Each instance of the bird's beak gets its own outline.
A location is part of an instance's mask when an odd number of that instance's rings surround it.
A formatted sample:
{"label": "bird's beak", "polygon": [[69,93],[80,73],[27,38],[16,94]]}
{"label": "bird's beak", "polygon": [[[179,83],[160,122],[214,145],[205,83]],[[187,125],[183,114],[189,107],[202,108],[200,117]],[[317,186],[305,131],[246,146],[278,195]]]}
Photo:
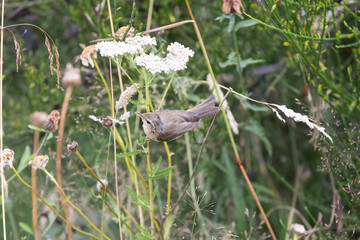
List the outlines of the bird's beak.
{"label": "bird's beak", "polygon": [[139,112],[135,112],[136,116],[137,115],[142,119],[146,118],[144,116],[144,115]]}

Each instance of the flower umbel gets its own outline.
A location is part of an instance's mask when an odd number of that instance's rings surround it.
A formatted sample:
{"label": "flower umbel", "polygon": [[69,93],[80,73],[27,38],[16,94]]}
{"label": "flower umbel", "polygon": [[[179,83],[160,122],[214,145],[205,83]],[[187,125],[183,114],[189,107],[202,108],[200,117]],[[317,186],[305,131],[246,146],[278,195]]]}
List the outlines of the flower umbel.
{"label": "flower umbel", "polygon": [[100,42],[95,45],[95,50],[99,52],[101,56],[106,57],[111,57],[111,58],[124,55],[125,54],[137,54],[143,52],[144,52],[144,47],[154,45],[156,45],[156,39],[149,36],[136,36],[134,37],[129,37],[124,41],[118,41],[120,42],[112,41],[106,41]]}
{"label": "flower umbel", "polygon": [[8,165],[12,168],[13,168],[14,155],[15,155],[14,151],[10,149],[7,148],[3,150],[2,155],[1,161],[2,165],[3,168],[5,166]]}
{"label": "flower umbel", "polygon": [[147,54],[143,53],[139,56],[135,58],[135,63],[140,66],[144,66],[149,72],[153,73],[158,73],[163,72],[167,73],[171,71],[177,71],[182,70],[186,68],[186,64],[189,60],[195,53],[189,48],[185,47],[179,43],[175,42],[169,45],[167,49],[168,53],[165,58],[161,58],[153,53]]}
{"label": "flower umbel", "polygon": [[36,156],[33,160],[29,162],[29,166],[30,165],[35,169],[39,169],[43,170],[46,166],[49,160],[49,159],[48,155],[39,155],[37,156]]}

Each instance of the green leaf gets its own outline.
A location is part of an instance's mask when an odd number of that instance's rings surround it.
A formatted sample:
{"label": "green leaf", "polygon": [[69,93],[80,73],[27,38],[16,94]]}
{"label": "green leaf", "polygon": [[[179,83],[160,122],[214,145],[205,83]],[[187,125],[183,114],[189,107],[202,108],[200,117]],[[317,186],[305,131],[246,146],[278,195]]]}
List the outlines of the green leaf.
{"label": "green leaf", "polygon": [[235,16],[233,14],[229,15],[231,16],[230,19],[228,27],[228,33],[229,33],[234,29],[235,21]]}
{"label": "green leaf", "polygon": [[244,28],[256,25],[257,23],[258,25],[258,22],[254,20],[250,19],[242,21],[241,21],[237,23],[235,27],[235,31],[237,31],[241,28]]}
{"label": "green leaf", "polygon": [[131,202],[136,205],[138,205],[142,207],[146,210],[149,210],[150,208],[150,203],[148,195],[146,194],[143,195],[139,193],[139,195],[137,195],[135,191],[134,191],[128,186],[126,186],[126,189],[129,194],[131,198]]}
{"label": "green leaf", "polygon": [[262,59],[258,59],[248,58],[249,59],[245,59],[240,61],[240,65],[241,69],[243,69],[249,65],[254,64],[265,62],[266,61]]}
{"label": "green leaf", "polygon": [[143,153],[147,154],[147,151],[145,150],[135,150],[131,152],[122,153],[115,155],[118,157],[130,157],[130,156],[138,154]]}
{"label": "green leaf", "polygon": [[221,21],[225,20],[230,19],[230,15],[226,14],[222,14],[222,15],[215,18],[215,21],[223,22]]}
{"label": "green leaf", "polygon": [[17,168],[17,171],[20,171],[33,157],[32,153],[31,155],[30,147],[28,146],[26,146],[24,152],[22,156],[19,164]]}
{"label": "green leaf", "polygon": [[267,151],[270,156],[272,155],[272,146],[268,138],[266,137],[264,129],[256,120],[251,120],[249,125],[242,126],[244,127],[242,128],[257,135],[264,144]]}
{"label": "green leaf", "polygon": [[237,65],[236,58],[236,52],[232,51],[234,52],[231,52],[228,56],[226,61],[224,62],[219,62],[219,66],[222,68],[223,68],[233,65]]}
{"label": "green leaf", "polygon": [[30,226],[23,222],[19,222],[19,226],[25,231],[33,236],[35,236],[33,230],[32,232],[32,228]]}
{"label": "green leaf", "polygon": [[43,128],[40,128],[30,124],[29,123],[28,128],[29,128],[33,130],[37,130],[41,132],[45,132],[47,131]]}
{"label": "green leaf", "polygon": [[243,107],[250,110],[258,112],[266,112],[270,109],[266,106],[257,104],[252,104],[248,101],[247,100],[243,100],[242,103]]}
{"label": "green leaf", "polygon": [[164,178],[166,178],[171,172],[173,168],[172,166],[170,167],[168,167],[160,170],[155,173],[151,176],[146,177],[146,179],[147,181],[151,179],[152,180],[158,180]]}
{"label": "green leaf", "polygon": [[142,101],[138,101],[133,99],[128,99],[129,102],[135,105],[139,105],[142,106],[142,105],[146,106],[147,104]]}
{"label": "green leaf", "polygon": [[49,140],[53,138],[53,133],[51,131],[48,135],[47,139],[45,140]]}

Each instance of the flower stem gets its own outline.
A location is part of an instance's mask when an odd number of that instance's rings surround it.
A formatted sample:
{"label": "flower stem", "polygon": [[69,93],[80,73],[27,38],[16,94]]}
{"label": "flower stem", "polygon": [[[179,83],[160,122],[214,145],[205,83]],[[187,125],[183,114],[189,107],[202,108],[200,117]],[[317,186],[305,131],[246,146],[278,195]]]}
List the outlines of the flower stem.
{"label": "flower stem", "polygon": [[170,80],[164,93],[160,103],[157,110],[160,110],[163,102],[170,87],[172,82],[174,79],[175,74],[172,74],[171,80]]}
{"label": "flower stem", "polygon": [[[37,190],[37,182],[36,169],[31,167],[31,174],[32,194],[32,220],[33,228],[36,239],[40,239],[41,240],[43,239],[38,229],[37,214],[37,198],[36,194]],[[34,135],[34,141],[33,150],[34,158],[37,156],[35,155],[38,150],[39,141],[39,137],[40,133],[39,130],[35,130]]]}
{"label": "flower stem", "polygon": [[[67,86],[66,91],[61,111],[60,122],[60,123],[57,142],[56,159],[56,173],[57,181],[59,185],[59,189],[63,189],[62,185],[61,168],[61,159],[62,143],[65,126],[66,115],[70,99],[72,92],[72,86]],[[64,191],[60,191],[61,202],[63,203],[63,206],[65,214],[66,219],[70,218],[69,217],[68,205],[64,200],[65,196],[66,195],[61,193]],[[67,225],[68,233],[68,239],[72,240],[72,231],[71,227],[68,223]]]}
{"label": "flower stem", "polygon": [[[91,234],[81,230],[78,228],[74,226],[69,222],[62,216],[43,198],[36,192],[37,193],[35,193],[38,198],[49,207],[51,211],[52,211],[62,220],[71,226],[72,228],[73,229],[79,232],[96,239],[101,239]],[[23,180],[19,174],[15,169],[16,168],[12,168],[16,175],[23,184],[27,187],[31,189],[33,188]]]}
{"label": "flower stem", "polygon": [[[277,239],[275,234],[272,228],[257,196],[248,177],[244,167],[242,164],[239,154],[237,150],[233,135],[232,134],[230,126],[226,115],[225,108],[221,108],[222,113],[228,133],[232,146],[237,162],[242,173],[248,185],[252,195],[259,209],[268,229],[272,238],[275,240]],[[185,0],[188,10],[192,20],[194,20],[193,25],[201,47],[205,58],[206,63],[208,67],[218,99],[221,100],[218,88],[218,84],[211,66],[210,62],[201,34],[194,17],[188,0]]]}
{"label": "flower stem", "polygon": [[99,229],[88,219],[82,211],[78,208],[69,200],[65,194],[65,193],[56,180],[46,169],[43,169],[43,170],[55,184],[58,188],[60,192],[64,195],[66,201],[86,220],[91,226],[103,236],[106,238],[104,239],[108,239],[110,240],[110,238],[108,237]]}
{"label": "flower stem", "polygon": [[[154,229],[155,231],[154,224],[154,208],[153,197],[152,180],[153,179],[149,178],[149,194],[150,208],[150,212],[151,230],[151,235],[153,238],[154,234]],[[148,154],[147,155],[147,163],[148,171],[151,172],[150,152],[150,140],[148,140],[147,143]]]}

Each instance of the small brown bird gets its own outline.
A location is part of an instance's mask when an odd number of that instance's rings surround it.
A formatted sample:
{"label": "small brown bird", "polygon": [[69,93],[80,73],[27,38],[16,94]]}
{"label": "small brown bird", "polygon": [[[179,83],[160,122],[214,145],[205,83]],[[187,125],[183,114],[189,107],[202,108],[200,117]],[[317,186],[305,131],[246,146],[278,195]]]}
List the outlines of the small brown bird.
{"label": "small brown bird", "polygon": [[187,110],[165,110],[155,111],[155,113],[146,113],[142,114],[138,112],[135,113],[142,119],[143,123],[143,128],[146,135],[148,139],[156,141],[170,141],[175,139],[179,137],[186,132],[190,131],[196,128],[201,118],[208,116],[215,115],[218,111],[218,107],[215,107],[215,97],[212,95],[197,106],[191,109]]}

